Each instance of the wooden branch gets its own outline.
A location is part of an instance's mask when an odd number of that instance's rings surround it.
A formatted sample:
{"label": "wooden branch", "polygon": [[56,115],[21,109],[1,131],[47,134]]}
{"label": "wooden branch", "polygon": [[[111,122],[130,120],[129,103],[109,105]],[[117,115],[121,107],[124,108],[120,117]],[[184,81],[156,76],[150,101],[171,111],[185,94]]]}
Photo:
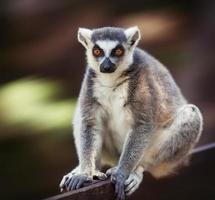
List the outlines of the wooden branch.
{"label": "wooden branch", "polygon": [[94,200],[101,199],[101,197],[105,197],[105,200],[113,200],[114,196],[114,189],[113,185],[110,180],[109,178],[108,180],[102,181],[93,181],[93,183],[89,184],[86,186],[77,190],[72,191],[57,195],[46,199],[47,200],[70,200],[72,199],[77,200],[90,199]]}

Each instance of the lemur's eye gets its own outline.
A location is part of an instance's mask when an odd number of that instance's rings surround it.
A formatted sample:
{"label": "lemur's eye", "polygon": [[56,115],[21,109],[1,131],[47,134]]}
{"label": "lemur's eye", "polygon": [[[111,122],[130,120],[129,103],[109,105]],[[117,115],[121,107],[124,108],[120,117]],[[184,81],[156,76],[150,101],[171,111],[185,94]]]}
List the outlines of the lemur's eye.
{"label": "lemur's eye", "polygon": [[103,50],[101,49],[97,46],[96,45],[93,49],[93,55],[96,57],[100,57],[104,55]]}
{"label": "lemur's eye", "polygon": [[124,48],[120,45],[117,46],[117,47],[112,50],[111,55],[114,56],[119,57],[123,56],[124,52]]}
{"label": "lemur's eye", "polygon": [[119,48],[115,50],[115,55],[118,56],[122,56],[123,52],[123,50]]}

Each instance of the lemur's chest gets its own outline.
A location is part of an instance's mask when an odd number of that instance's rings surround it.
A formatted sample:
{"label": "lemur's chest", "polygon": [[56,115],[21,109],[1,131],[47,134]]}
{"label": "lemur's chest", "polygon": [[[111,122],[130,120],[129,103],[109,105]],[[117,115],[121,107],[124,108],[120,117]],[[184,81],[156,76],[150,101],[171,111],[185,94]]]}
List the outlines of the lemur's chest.
{"label": "lemur's chest", "polygon": [[131,112],[129,108],[126,105],[128,97],[128,83],[124,83],[124,84],[120,86],[115,89],[107,87],[102,87],[98,85],[95,84],[94,91],[94,95],[99,103],[101,107],[101,113],[103,109],[103,115],[106,120],[107,125],[108,127],[114,135],[114,137],[116,137],[123,142],[122,140],[131,128],[132,120]]}

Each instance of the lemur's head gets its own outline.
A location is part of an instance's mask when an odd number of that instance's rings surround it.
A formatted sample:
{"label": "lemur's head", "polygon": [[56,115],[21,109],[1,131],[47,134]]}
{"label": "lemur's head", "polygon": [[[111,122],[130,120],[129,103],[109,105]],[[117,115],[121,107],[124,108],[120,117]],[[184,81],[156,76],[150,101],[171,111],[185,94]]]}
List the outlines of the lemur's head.
{"label": "lemur's head", "polygon": [[84,28],[79,28],[78,33],[78,40],[86,49],[87,60],[90,67],[96,71],[102,73],[112,73],[116,71],[122,71],[126,69],[132,63],[133,55],[133,51],[140,39],[140,32],[137,26],[126,29],[109,27],[100,28],[92,30]]}

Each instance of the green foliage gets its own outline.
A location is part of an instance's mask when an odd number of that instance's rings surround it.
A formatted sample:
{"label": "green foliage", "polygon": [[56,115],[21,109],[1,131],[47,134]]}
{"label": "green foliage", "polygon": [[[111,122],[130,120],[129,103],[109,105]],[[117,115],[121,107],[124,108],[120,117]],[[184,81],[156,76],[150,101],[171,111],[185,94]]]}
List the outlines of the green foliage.
{"label": "green foliage", "polygon": [[[71,122],[75,107],[76,101],[75,99],[59,99],[60,94],[63,89],[59,83],[45,79],[26,78],[26,79],[17,80],[11,83],[5,85],[0,88],[0,123],[1,128],[14,129],[26,129],[33,133],[36,132],[56,131],[68,129],[71,127]],[[3,130],[0,134],[4,134]]]}

